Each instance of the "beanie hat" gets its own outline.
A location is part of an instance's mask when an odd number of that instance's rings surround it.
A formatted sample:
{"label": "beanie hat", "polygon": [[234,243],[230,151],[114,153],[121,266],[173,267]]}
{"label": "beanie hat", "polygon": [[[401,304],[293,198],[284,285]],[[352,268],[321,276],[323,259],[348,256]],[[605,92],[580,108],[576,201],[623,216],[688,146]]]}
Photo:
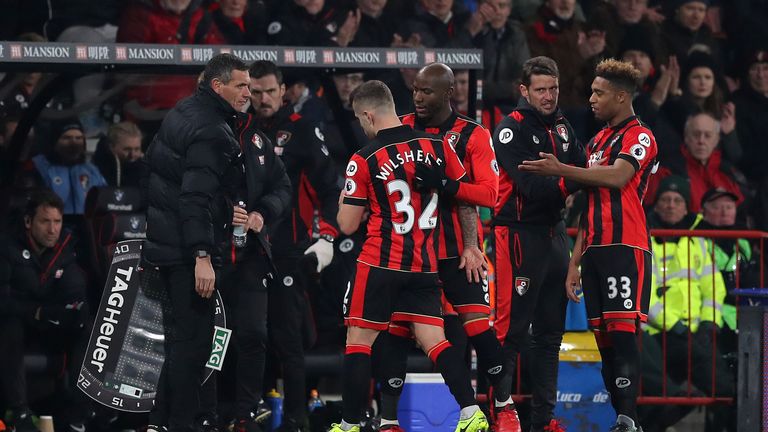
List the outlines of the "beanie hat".
{"label": "beanie hat", "polygon": [[690,199],[690,186],[688,180],[680,176],[675,175],[671,175],[662,179],[659,185],[656,196],[657,200],[663,193],[671,191],[679,193],[685,200],[687,204]]}
{"label": "beanie hat", "polygon": [[654,63],[656,55],[656,51],[653,43],[648,34],[644,32],[642,27],[636,25],[628,27],[620,43],[618,53],[618,57],[621,58],[626,51],[639,51],[645,53]]}

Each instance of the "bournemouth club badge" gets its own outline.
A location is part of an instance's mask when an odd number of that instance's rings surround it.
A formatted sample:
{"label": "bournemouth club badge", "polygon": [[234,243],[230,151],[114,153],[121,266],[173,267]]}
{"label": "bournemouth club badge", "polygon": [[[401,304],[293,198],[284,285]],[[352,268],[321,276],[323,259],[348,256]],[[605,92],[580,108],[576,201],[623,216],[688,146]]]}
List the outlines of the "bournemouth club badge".
{"label": "bournemouth club badge", "polygon": [[530,282],[529,278],[523,277],[517,277],[515,278],[515,282],[514,284],[516,292],[521,296],[523,296],[528,290],[530,286]]}

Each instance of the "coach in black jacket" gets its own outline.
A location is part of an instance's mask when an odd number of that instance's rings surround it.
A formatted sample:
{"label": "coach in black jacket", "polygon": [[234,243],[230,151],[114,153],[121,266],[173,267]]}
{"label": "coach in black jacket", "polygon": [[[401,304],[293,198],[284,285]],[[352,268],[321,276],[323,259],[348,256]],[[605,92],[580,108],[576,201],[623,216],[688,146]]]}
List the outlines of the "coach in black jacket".
{"label": "coach in black jacket", "polygon": [[63,201],[50,190],[43,190],[32,195],[24,214],[24,229],[14,236],[0,240],[0,352],[0,396],[11,410],[10,423],[19,432],[36,431],[27,402],[27,390],[23,359],[26,346],[33,346],[55,354],[67,353],[67,363],[72,394],[67,394],[69,401],[64,423],[69,423],[75,431],[82,426],[90,410],[85,397],[75,387],[88,338],[85,276],[76,263],[72,235],[62,229]]}
{"label": "coach in black jacket", "polygon": [[234,190],[243,176],[240,147],[234,133],[238,113],[247,105],[249,94],[248,66],[235,56],[222,54],[211,59],[204,70],[201,84],[194,95],[181,101],[168,113],[148,150],[146,158],[149,169],[148,186],[147,235],[143,258],[159,271],[159,279],[169,296],[171,305],[170,335],[166,340],[166,359],[161,374],[154,408],[150,416],[151,425],[157,427],[168,424],[170,431],[192,431],[198,404],[201,372],[211,346],[213,326],[213,302],[211,298],[216,277],[212,265],[221,261],[222,246],[231,235]]}

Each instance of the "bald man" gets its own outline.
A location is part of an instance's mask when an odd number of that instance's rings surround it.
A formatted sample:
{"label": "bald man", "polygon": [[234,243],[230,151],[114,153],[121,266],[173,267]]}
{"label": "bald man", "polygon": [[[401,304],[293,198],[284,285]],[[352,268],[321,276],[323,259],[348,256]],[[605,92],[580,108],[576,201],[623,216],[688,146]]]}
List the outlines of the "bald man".
{"label": "bald man", "polygon": [[[514,411],[508,412],[503,408],[511,403],[510,392],[511,386],[505,372],[502,349],[489,323],[490,308],[488,287],[484,280],[486,264],[479,246],[482,242],[482,231],[475,206],[493,207],[498,193],[498,170],[489,132],[481,125],[453,110],[450,103],[455,87],[455,79],[452,70],[442,63],[434,63],[420,69],[413,82],[413,100],[415,112],[402,117],[401,121],[415,129],[438,137],[456,153],[466,169],[467,176],[464,182],[451,181],[438,170],[422,165],[418,166],[417,175],[421,182],[440,191],[440,234],[438,244],[438,273],[444,292],[443,310],[446,326],[446,334],[454,345],[465,345],[467,337],[476,350],[480,366],[495,389],[495,431],[519,431],[519,425]],[[402,389],[398,384],[405,378],[406,370],[405,354],[412,343],[407,329],[391,324],[389,334],[382,338],[382,358],[379,376],[382,392],[382,416],[381,429],[396,432],[401,431],[397,419],[397,402]],[[479,259],[484,268],[476,273],[465,264]]]}

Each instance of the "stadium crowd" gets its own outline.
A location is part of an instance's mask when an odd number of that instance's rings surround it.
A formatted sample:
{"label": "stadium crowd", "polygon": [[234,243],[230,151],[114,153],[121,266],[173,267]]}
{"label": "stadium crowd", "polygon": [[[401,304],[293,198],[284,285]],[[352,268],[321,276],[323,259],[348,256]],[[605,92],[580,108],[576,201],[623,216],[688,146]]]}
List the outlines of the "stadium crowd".
{"label": "stadium crowd", "polygon": [[[649,228],[743,230],[768,230],[768,144],[765,137],[768,117],[768,0],[281,0],[13,0],[0,5],[0,39],[33,42],[205,44],[308,46],[477,48],[483,51],[482,124],[491,132],[518,104],[524,62],[534,56],[554,58],[559,68],[559,106],[583,145],[603,126],[593,116],[588,103],[596,64],[607,58],[625,59],[641,72],[642,83],[632,102],[636,113],[656,136],[659,166],[650,179],[645,202]],[[106,251],[120,228],[104,229],[100,192],[141,187],[143,156],[169,110],[197,88],[198,76],[90,74],[51,98],[27,137],[13,135],[29,106],[54,75],[39,71],[4,73],[0,86],[0,160],[3,198],[0,207],[3,237],[0,247],[0,313],[16,318],[0,320],[1,342],[69,354],[69,366],[83,350],[83,335],[100,299],[109,261]],[[337,200],[349,157],[369,141],[351,109],[350,94],[365,81],[378,78],[390,87],[399,116],[414,112],[414,81],[417,70],[277,69],[251,68],[250,109],[256,123],[285,165],[276,178],[289,177],[294,189],[270,203],[247,209],[257,211],[263,227],[279,217],[278,200],[293,209],[294,227],[271,233],[281,290],[270,288],[268,328],[253,328],[268,354],[266,384],[252,390],[263,394],[279,376],[287,386],[283,431],[307,430],[307,389],[317,386],[318,377],[305,376],[304,351],[339,352],[345,344],[341,301],[365,235],[341,233],[336,225]],[[697,395],[735,396],[735,377],[728,355],[735,351],[736,309],[732,288],[760,286],[758,244],[746,239],[653,238],[654,268],[649,320],[643,333],[643,374],[645,395],[685,395],[689,378]],[[8,421],[22,431],[35,430],[20,355],[0,357],[0,406],[9,409]],[[470,116],[470,72],[457,70],[452,110]],[[77,394],[67,394],[72,407],[66,420],[75,430],[110,420],[93,421]],[[653,407],[646,415],[661,424],[674,425],[688,410]],[[713,409],[708,431],[735,430],[728,411]],[[690,333],[695,338],[693,354],[705,373],[689,375],[683,362]],[[568,201],[565,218],[574,226],[584,199],[579,192]],[[668,347],[669,377],[661,377],[661,345]],[[200,425],[218,422],[214,413],[201,413]],[[142,232],[144,220],[131,221],[129,231]],[[314,252],[318,262],[306,266],[304,252]],[[710,383],[710,368],[717,370],[717,389]],[[137,197],[134,211],[143,211],[147,202]],[[712,359],[713,335],[717,335],[717,355]],[[290,319],[271,318],[290,309]]]}

